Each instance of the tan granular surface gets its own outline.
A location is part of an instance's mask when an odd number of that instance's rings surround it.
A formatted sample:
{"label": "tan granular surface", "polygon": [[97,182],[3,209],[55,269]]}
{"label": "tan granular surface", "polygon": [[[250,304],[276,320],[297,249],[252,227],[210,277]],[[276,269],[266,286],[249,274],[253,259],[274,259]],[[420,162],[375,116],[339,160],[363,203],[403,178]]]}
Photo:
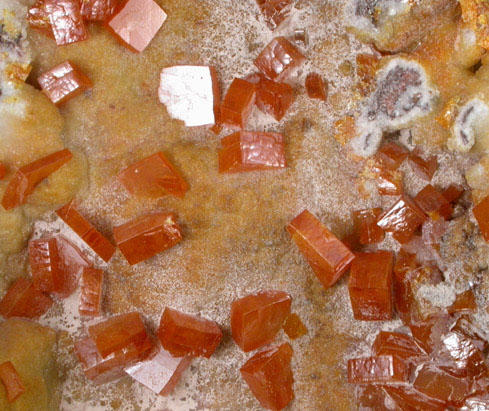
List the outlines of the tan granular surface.
{"label": "tan granular surface", "polygon": [[[256,410],[261,409],[239,374],[239,367],[250,357],[239,350],[230,337],[229,312],[234,299],[258,290],[277,289],[289,292],[293,298],[293,311],[298,313],[309,330],[308,335],[292,342],[296,397],[289,410],[353,410],[352,389],[346,382],[346,359],[367,345],[359,345],[380,329],[382,324],[353,322],[345,279],[327,291],[323,289],[285,231],[286,224],[305,207],[318,216],[339,238],[351,230],[350,211],[382,203],[376,195],[369,202],[360,199],[355,183],[356,167],[332,136],[332,123],[356,105],[353,91],[355,54],[365,48],[347,33],[342,22],[341,2],[300,1],[290,24],[281,29],[280,34],[291,35],[295,28],[307,28],[311,43],[305,51],[310,59],[292,81],[297,101],[279,125],[255,110],[250,129],[284,132],[288,167],[286,171],[219,175],[216,167],[220,139],[205,128],[190,129],[171,119],[157,97],[159,73],[163,67],[179,64],[214,64],[220,74],[221,87],[224,92],[234,76],[243,76],[254,71],[252,60],[274,36],[265,26],[254,0],[156,0],[168,14],[168,19],[149,47],[140,55],[132,54],[119,45],[100,25],[90,24],[90,40],[61,48],[33,31],[30,40],[37,53],[30,81],[34,84],[36,76],[69,57],[95,84],[94,89],[59,109],[65,120],[63,134],[66,147],[84,152],[88,159],[89,188],[77,195],[82,213],[110,238],[112,226],[152,211],[175,211],[183,228],[184,241],[176,247],[134,267],[129,267],[118,251],[106,269],[105,314],[140,310],[154,328],[164,307],[169,306],[216,320],[225,333],[222,344],[210,360],[195,360],[174,394],[167,399],[159,397],[128,378],[97,388],[85,380],[71,350],[73,341],[85,332],[86,323],[77,316],[75,296],[41,320],[60,330],[60,363],[64,380],[62,408],[68,410],[99,409],[162,410]],[[147,200],[129,196],[114,178],[128,164],[161,149],[181,172],[191,187],[183,200],[169,197],[156,200]],[[325,103],[308,99],[302,86],[308,71],[318,71],[329,81],[329,101]],[[39,228],[40,232],[66,230],[48,213]],[[452,181],[460,181],[465,165],[461,164],[460,169],[450,171]],[[413,191],[421,184],[413,180]],[[383,325],[394,329],[398,323]],[[386,239],[386,248],[395,246]],[[282,332],[277,340],[287,340]]]}

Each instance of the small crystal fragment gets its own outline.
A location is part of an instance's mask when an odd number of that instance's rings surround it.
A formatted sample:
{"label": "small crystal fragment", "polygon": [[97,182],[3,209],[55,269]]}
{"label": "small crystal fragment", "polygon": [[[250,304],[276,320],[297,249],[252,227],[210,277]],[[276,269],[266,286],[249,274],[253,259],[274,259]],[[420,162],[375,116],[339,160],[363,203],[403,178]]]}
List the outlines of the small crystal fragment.
{"label": "small crystal fragment", "polygon": [[254,61],[255,66],[267,77],[272,80],[278,81],[282,81],[288,78],[291,73],[305,61],[305,56],[284,37],[276,37],[271,41]]}
{"label": "small crystal fragment", "polygon": [[481,232],[484,239],[489,243],[489,196],[487,196],[477,205],[473,208],[473,212],[474,216],[478,223]]}
{"label": "small crystal fragment", "polygon": [[106,262],[110,260],[115,251],[115,247],[98,231],[76,210],[74,202],[72,201],[56,211],[56,213],[87,245]]}
{"label": "small crystal fragment", "polygon": [[427,363],[419,370],[413,384],[414,388],[429,397],[442,401],[447,405],[452,405],[457,406],[462,404],[464,399],[470,395],[470,384],[468,380],[455,377],[441,370],[434,365]]}
{"label": "small crystal fragment", "polygon": [[119,42],[133,52],[140,53],[146,48],[157,33],[167,18],[165,11],[153,0],[126,0],[116,11],[114,15],[106,21],[105,26],[114,36]]}
{"label": "small crystal fragment", "polygon": [[309,73],[306,77],[305,83],[305,87],[309,98],[314,99],[319,99],[323,101],[327,101],[327,89],[328,91],[327,83],[325,84],[322,77],[317,73]]}
{"label": "small crystal fragment", "polygon": [[414,199],[420,208],[434,220],[436,220],[441,217],[446,219],[449,218],[453,210],[450,204],[441,193],[430,184],[429,184],[420,191]]}
{"label": "small crystal fragment", "polygon": [[395,143],[389,142],[384,144],[375,155],[374,158],[380,167],[386,170],[393,171],[397,170],[406,159],[408,156],[408,151],[403,147]]}
{"label": "small crystal fragment", "polygon": [[293,385],[294,381],[293,375],[290,363],[293,353],[291,346],[287,343],[282,345],[258,352],[243,365],[240,370],[241,374],[255,397],[263,407],[272,410],[280,410],[286,407],[294,397]]}
{"label": "small crystal fragment", "polygon": [[165,396],[170,394],[178,383],[183,373],[191,363],[193,357],[182,357],[178,358],[174,357],[167,351],[160,347],[154,355],[143,361],[129,367],[123,370],[135,380],[142,384],[157,394]]}
{"label": "small crystal fragment", "polygon": [[286,167],[284,144],[282,135],[277,133],[255,132],[242,131],[234,133],[222,139],[221,143],[223,147],[219,154],[219,173],[232,173],[263,170],[281,169]]}
{"label": "small crystal fragment", "polygon": [[437,170],[439,166],[436,156],[433,156],[425,160],[420,156],[420,150],[416,147],[410,154],[409,152],[408,160],[411,167],[414,173],[420,178],[429,182],[432,178],[434,174]]}
{"label": "small crystal fragment", "polygon": [[380,219],[377,224],[387,232],[392,233],[393,238],[402,244],[407,243],[412,237],[414,233],[422,224],[427,218],[423,211],[419,207],[411,198],[406,195],[403,195],[398,202],[393,205]]}
{"label": "small crystal fragment", "polygon": [[137,311],[124,314],[116,315],[96,324],[89,326],[88,330],[90,337],[95,343],[98,353],[104,358],[122,349],[127,349],[132,343],[137,347],[143,346],[149,338],[144,325],[142,321],[141,316]]}
{"label": "small crystal fragment", "polygon": [[46,9],[46,5],[45,0],[39,0],[28,10],[27,17],[27,21],[29,26],[40,32],[50,38],[54,39],[53,30]]}
{"label": "small crystal fragment", "polygon": [[9,403],[14,402],[21,394],[25,392],[25,388],[14,366],[11,361],[7,361],[0,364],[0,379],[4,385],[7,393],[7,399]]}
{"label": "small crystal fragment", "polygon": [[5,165],[1,162],[0,163],[0,180],[3,180],[7,172]]}
{"label": "small crystal fragment", "polygon": [[399,171],[393,171],[383,170],[378,173],[376,179],[378,191],[379,195],[394,196],[402,195],[404,191],[403,173]]}
{"label": "small crystal fragment", "polygon": [[117,4],[117,0],[81,0],[81,14],[83,19],[87,21],[98,21],[103,22],[105,21],[114,14]]}
{"label": "small crystal fragment", "polygon": [[392,318],[393,311],[392,288],[393,253],[386,251],[379,251],[372,253],[357,253],[351,265],[348,287],[354,317],[358,320],[371,321],[388,320]]}
{"label": "small crystal fragment", "polygon": [[146,339],[142,344],[137,346],[133,343],[103,358],[98,351],[95,343],[92,338],[88,337],[75,343],[74,349],[77,357],[82,366],[85,376],[96,384],[103,384],[125,376],[124,370],[126,367],[144,360],[152,353],[153,345],[150,339]]}
{"label": "small crystal fragment", "polygon": [[158,152],[133,164],[121,172],[118,176],[118,178],[130,193],[137,196],[156,197],[160,197],[166,194],[170,194],[180,198],[183,198],[189,186],[176,169],[165,156],[162,152]]}
{"label": "small crystal fragment", "polygon": [[79,313],[85,316],[96,317],[100,316],[101,309],[103,278],[103,270],[92,268],[84,268],[81,280],[81,294],[79,306]]}
{"label": "small crystal fragment", "polygon": [[307,32],[306,29],[295,29],[294,32],[294,42],[299,45],[303,47],[307,47],[309,43],[309,37]]}
{"label": "small crystal fragment", "polygon": [[288,16],[291,10],[292,6],[292,0],[256,0],[257,3],[264,17],[266,23],[268,27],[272,30],[276,29]]}
{"label": "small crystal fragment", "polygon": [[263,78],[262,77],[257,85],[256,105],[261,111],[272,116],[275,120],[280,121],[284,116],[294,100],[293,89],[289,84],[277,82]]}
{"label": "small crystal fragment", "polygon": [[73,63],[68,60],[44,73],[37,79],[41,88],[46,95],[54,104],[59,105],[66,102],[92,88],[93,84],[90,79],[81,72]]}
{"label": "small crystal fragment", "polygon": [[156,213],[139,217],[122,225],[113,228],[114,239],[117,245],[129,263],[133,265],[148,259],[161,252],[174,246],[182,240],[182,236],[180,228],[176,220],[176,215],[172,213]]}
{"label": "small crystal fragment", "polygon": [[413,339],[409,335],[393,332],[380,331],[375,340],[372,349],[373,354],[377,356],[384,355],[393,355],[406,360],[410,358],[424,355],[424,352],[417,347]]}
{"label": "small crystal fragment", "polygon": [[408,381],[409,373],[408,367],[402,359],[392,355],[384,355],[382,356],[377,356],[352,359],[348,360],[348,382],[355,384],[382,384],[403,383]]}
{"label": "small crystal fragment", "polygon": [[236,129],[244,129],[246,126],[253,109],[256,99],[256,85],[246,80],[235,78],[231,84],[222,102],[220,115],[222,123]]}
{"label": "small crystal fragment", "polygon": [[287,318],[283,326],[284,331],[290,339],[294,340],[303,336],[309,332],[305,326],[298,315],[292,312]]}
{"label": "small crystal fragment", "polygon": [[80,7],[79,0],[44,0],[45,4],[45,10],[49,18],[49,20],[57,45],[64,45],[86,40],[88,37],[88,32],[86,28],[80,12]]}
{"label": "small crystal fragment", "polygon": [[222,339],[222,332],[218,325],[213,321],[200,317],[194,316],[166,307],[161,318],[159,327],[157,331],[157,336],[164,349],[168,351],[175,357],[196,356],[211,357]]}
{"label": "small crystal fragment", "polygon": [[247,352],[261,347],[272,342],[282,327],[286,319],[290,312],[291,302],[291,298],[289,294],[281,291],[270,290],[247,296],[234,301],[231,307],[231,322],[232,336],[236,343],[243,351]]}
{"label": "small crystal fragment", "polygon": [[42,158],[24,166],[19,168],[10,181],[4,193],[2,200],[2,205],[6,211],[26,203],[28,197],[34,190],[36,186],[72,159],[72,154],[67,148]]}
{"label": "small crystal fragment", "polygon": [[216,124],[219,120],[220,104],[220,91],[218,81],[217,73],[214,67],[206,66],[174,66],[164,68],[160,75],[160,82],[158,91],[159,101],[165,105],[170,116],[183,121],[187,127],[199,126]]}
{"label": "small crystal fragment", "polygon": [[401,410],[418,411],[416,410],[429,411],[445,411],[446,409],[445,405],[443,402],[433,398],[430,398],[409,386],[383,386],[383,389]]}
{"label": "small crystal fragment", "polygon": [[310,265],[314,272],[325,288],[328,288],[337,282],[348,269],[355,257],[353,253],[339,240],[313,215],[307,210],[305,210],[291,221],[287,227],[287,230],[299,249]]}
{"label": "small crystal fragment", "polygon": [[377,226],[377,222],[382,213],[382,208],[375,208],[373,209],[368,209],[356,211],[352,213],[354,219],[355,231],[358,236],[360,244],[366,245],[369,244],[379,243],[384,240],[385,234],[381,227]]}
{"label": "small crystal fragment", "polygon": [[52,299],[48,296],[35,289],[33,283],[27,279],[23,278],[20,278],[10,287],[0,302],[0,313],[4,318],[17,317],[24,317],[34,319],[39,317],[46,313],[53,303]]}

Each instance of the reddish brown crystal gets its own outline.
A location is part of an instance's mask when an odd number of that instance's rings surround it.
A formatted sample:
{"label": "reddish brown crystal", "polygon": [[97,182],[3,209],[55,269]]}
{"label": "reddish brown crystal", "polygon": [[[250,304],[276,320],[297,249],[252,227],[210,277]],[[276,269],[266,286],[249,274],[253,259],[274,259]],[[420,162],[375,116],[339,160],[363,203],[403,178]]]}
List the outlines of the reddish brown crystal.
{"label": "reddish brown crystal", "polygon": [[408,156],[408,151],[403,147],[395,143],[389,142],[384,144],[377,152],[374,157],[378,167],[390,171],[394,171],[398,169]]}
{"label": "reddish brown crystal", "polygon": [[393,410],[386,406],[386,394],[384,390],[382,385],[359,385],[355,387],[355,405],[358,406],[358,410],[363,411],[400,411],[398,410]]}
{"label": "reddish brown crystal", "polygon": [[25,388],[14,366],[11,361],[7,361],[0,364],[0,379],[5,387],[7,394],[7,399],[9,403],[14,402],[21,394],[25,392]]}
{"label": "reddish brown crystal", "polygon": [[357,253],[351,266],[348,287],[352,308],[355,319],[369,321],[387,320],[392,318],[393,311],[392,292],[393,253],[386,251],[379,251],[372,253]]}
{"label": "reddish brown crystal", "polygon": [[99,21],[103,22],[105,21],[114,14],[117,4],[117,0],[81,0],[81,14],[83,19],[89,21]]}
{"label": "reddish brown crystal", "polygon": [[97,254],[105,261],[108,262],[111,258],[115,251],[115,247],[97,230],[76,210],[74,202],[72,201],[56,211],[56,214]]}
{"label": "reddish brown crystal", "polygon": [[7,172],[5,165],[1,162],[0,163],[0,180],[3,180]]}
{"label": "reddish brown crystal", "polygon": [[361,53],[356,56],[356,73],[359,80],[358,87],[360,91],[363,96],[367,96],[372,90],[373,86],[375,83],[376,73],[380,67],[380,63],[381,59],[377,55],[371,54]]}
{"label": "reddish brown crystal", "polygon": [[133,52],[140,53],[146,48],[162,26],[167,17],[165,12],[154,0],[127,0],[118,6],[114,14],[106,21],[105,26],[114,36],[120,43]]}
{"label": "reddish brown crystal", "polygon": [[136,346],[133,342],[128,346],[113,353],[104,358],[100,354],[97,350],[96,344],[91,338],[87,337],[75,343],[74,349],[77,357],[82,366],[85,376],[96,384],[101,384],[109,382],[122,377],[125,375],[124,370],[126,367],[144,360],[151,352],[153,348],[152,342],[148,339],[140,345]]}
{"label": "reddish brown crystal", "polygon": [[355,231],[358,237],[360,244],[364,245],[378,243],[384,241],[385,234],[381,227],[377,226],[377,222],[382,213],[382,208],[375,208],[373,209],[368,209],[356,211],[352,213],[354,219]]}
{"label": "reddish brown crystal", "polygon": [[447,308],[449,314],[460,313],[473,313],[477,311],[477,302],[473,291],[470,289],[466,291],[458,294],[457,294],[455,302]]}
{"label": "reddish brown crystal", "polygon": [[427,396],[434,399],[444,402],[445,405],[461,405],[466,397],[470,394],[471,388],[468,380],[455,377],[441,370],[434,365],[427,363],[419,370],[414,381],[413,386],[414,388]]}
{"label": "reddish brown crystal", "polygon": [[291,298],[289,294],[281,291],[270,290],[246,296],[233,302],[231,308],[231,327],[233,339],[242,350],[246,352],[254,350],[272,342],[282,327],[286,319],[290,312],[291,302]]}
{"label": "reddish brown crystal", "polygon": [[267,77],[272,80],[279,81],[283,81],[298,67],[305,61],[305,56],[284,37],[276,37],[271,41],[254,61],[255,66]]}
{"label": "reddish brown crystal", "polygon": [[196,356],[202,356],[208,358],[214,353],[222,338],[222,332],[216,322],[201,317],[189,315],[167,307],[164,311],[160,320],[160,324],[156,334],[164,349],[168,351],[175,357]]}
{"label": "reddish brown crystal", "polygon": [[272,116],[275,120],[280,121],[284,116],[294,100],[293,89],[289,84],[269,80],[262,77],[257,85],[256,105],[261,111]]}
{"label": "reddish brown crystal", "polygon": [[166,194],[170,194],[180,198],[183,198],[189,186],[172,164],[167,159],[162,152],[158,152],[137,162],[122,171],[118,176],[118,178],[129,192],[134,195],[153,197],[160,197]]}
{"label": "reddish brown crystal", "polygon": [[27,17],[27,21],[30,27],[31,27],[52,39],[54,38],[53,30],[46,9],[46,5],[45,0],[39,0],[28,10]]}
{"label": "reddish brown crystal", "polygon": [[59,105],[66,102],[92,88],[93,84],[89,78],[85,75],[70,61],[66,59],[66,61],[39,76],[37,80],[43,91],[46,95],[54,104]]}
{"label": "reddish brown crystal", "polygon": [[394,239],[403,244],[408,242],[416,231],[427,218],[424,213],[411,198],[406,195],[403,195],[398,202],[393,205],[381,218],[377,224],[387,232],[392,233]]}
{"label": "reddish brown crystal", "polygon": [[54,293],[61,298],[65,298],[72,294],[78,286],[78,282],[83,268],[91,265],[78,248],[68,240],[62,236],[46,237],[36,240],[29,241],[29,256],[32,275],[35,288],[43,292]]}
{"label": "reddish brown crystal", "polygon": [[450,203],[454,203],[455,202],[463,195],[464,191],[465,191],[463,187],[458,185],[452,184],[446,189],[442,192],[442,194],[446,200]]}
{"label": "reddish brown crystal", "polygon": [[482,235],[487,242],[489,242],[489,196],[487,196],[477,205],[473,209],[473,213],[478,223]]}
{"label": "reddish brown crystal", "polygon": [[409,163],[413,171],[418,177],[427,181],[431,181],[434,174],[437,170],[439,166],[436,156],[433,156],[425,160],[420,156],[421,153],[419,149],[415,148],[408,156]]}
{"label": "reddish brown crystal", "polygon": [[471,339],[480,351],[485,351],[489,344],[485,338],[483,333],[475,323],[473,317],[468,315],[461,315],[458,319],[451,329],[451,330],[467,337]]}
{"label": "reddish brown crystal", "polygon": [[292,349],[289,344],[282,344],[282,345],[259,352],[252,357],[241,367],[240,372],[253,394],[263,407],[272,410],[280,410],[286,407],[294,397],[293,385],[294,380],[290,363],[293,353]]}
{"label": "reddish brown crystal", "polygon": [[80,7],[79,0],[44,0],[45,6],[45,11],[48,16],[55,40],[58,45],[64,45],[86,40],[88,37],[88,32],[83,21],[80,11]]}
{"label": "reddish brown crystal", "polygon": [[485,355],[480,351],[472,340],[466,336],[453,331],[442,336],[441,341],[441,347],[437,354],[438,359],[442,359],[444,364],[439,366],[452,374],[464,378],[473,378],[477,379],[489,376],[489,369],[485,362]]}
{"label": "reddish brown crystal", "polygon": [[348,360],[348,382],[355,384],[382,384],[403,383],[408,381],[409,371],[407,364],[401,359],[395,356],[389,355],[382,356],[377,356],[352,359]]}
{"label": "reddish brown crystal", "polygon": [[306,77],[305,83],[305,87],[309,98],[314,99],[319,99],[325,101],[327,100],[327,88],[328,90],[327,84],[324,83],[322,77],[317,73],[309,73]]}
{"label": "reddish brown crystal", "polygon": [[84,268],[81,280],[81,294],[79,306],[79,312],[81,315],[95,317],[100,317],[102,296],[103,276],[103,270],[92,268]]}
{"label": "reddish brown crystal", "polygon": [[441,339],[441,336],[448,331],[448,318],[444,316],[438,316],[440,317],[435,317],[422,321],[411,324],[410,327],[413,337],[417,345],[427,353],[430,354]]}
{"label": "reddish brown crystal", "polygon": [[301,320],[299,316],[295,313],[291,313],[287,318],[283,326],[284,331],[290,339],[294,340],[308,333],[308,331],[306,327]]}
{"label": "reddish brown crystal", "polygon": [[285,152],[283,139],[282,135],[277,133],[253,132],[242,131],[235,133],[223,138],[221,142],[223,148],[219,153],[219,173],[232,173],[263,170],[281,169],[286,167]]}
{"label": "reddish brown crystal", "polygon": [[404,191],[404,183],[403,179],[404,177],[402,172],[398,171],[393,171],[383,170],[377,173],[376,178],[378,193],[381,195],[391,196],[395,196],[402,195]]}
{"label": "reddish brown crystal", "polygon": [[8,290],[0,302],[0,313],[4,318],[17,317],[24,317],[33,319],[37,318],[46,313],[53,303],[52,299],[48,296],[35,289],[32,282],[24,278],[19,278]]}
{"label": "reddish brown crystal", "polygon": [[88,330],[90,337],[95,343],[98,353],[104,358],[120,350],[128,349],[133,343],[135,347],[142,347],[149,338],[139,313],[135,312],[128,313],[114,316],[96,324],[89,326]]}
{"label": "reddish brown crystal", "polygon": [[158,395],[166,396],[170,394],[178,383],[183,373],[192,361],[192,357],[184,357],[178,358],[174,357],[167,351],[160,347],[157,352],[148,359],[126,368],[125,372],[135,380],[147,387]]}
{"label": "reddish brown crystal", "polygon": [[292,7],[292,0],[256,0],[257,3],[264,17],[266,23],[271,30],[273,30],[279,26],[288,16]]}
{"label": "reddish brown crystal", "polygon": [[384,355],[394,355],[400,358],[405,359],[424,355],[424,352],[417,347],[413,339],[409,335],[393,332],[389,332],[381,331],[377,336],[372,347],[373,354],[377,356]]}
{"label": "reddish brown crystal", "polygon": [[446,409],[445,404],[441,401],[428,397],[409,386],[383,386],[383,389],[400,409],[400,410],[413,411],[445,411]]}
{"label": "reddish brown crystal", "polygon": [[174,246],[182,240],[181,231],[176,219],[176,215],[172,213],[156,213],[139,217],[122,225],[113,228],[114,238],[120,250],[126,258],[128,262],[132,265],[148,259],[161,252]]}
{"label": "reddish brown crystal", "polygon": [[420,208],[434,220],[438,220],[439,218],[443,218],[448,219],[453,211],[451,204],[445,198],[441,193],[430,184],[429,184],[420,191],[414,199]]}
{"label": "reddish brown crystal", "polygon": [[72,154],[68,149],[64,149],[35,161],[20,168],[17,171],[10,181],[4,193],[2,200],[2,205],[6,211],[26,203],[29,195],[33,192],[36,186],[73,158]]}
{"label": "reddish brown crystal", "polygon": [[291,221],[287,227],[287,230],[298,247],[325,288],[328,288],[335,284],[348,269],[351,263],[355,258],[352,252],[339,240],[313,215],[307,210],[305,210]]}
{"label": "reddish brown crystal", "polygon": [[247,124],[255,103],[256,97],[256,85],[243,79],[235,78],[231,84],[222,102],[220,115],[222,123],[236,129],[244,129]]}

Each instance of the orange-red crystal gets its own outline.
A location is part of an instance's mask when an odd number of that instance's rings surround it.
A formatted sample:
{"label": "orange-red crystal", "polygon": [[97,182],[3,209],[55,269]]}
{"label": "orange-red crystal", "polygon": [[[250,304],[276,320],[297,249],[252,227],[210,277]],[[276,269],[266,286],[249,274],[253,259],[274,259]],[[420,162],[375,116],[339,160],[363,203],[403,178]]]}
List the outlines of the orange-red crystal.
{"label": "orange-red crystal", "polygon": [[243,79],[235,78],[232,82],[222,102],[220,114],[221,123],[236,129],[244,129],[246,126],[251,115],[256,99],[256,85],[253,83]]}
{"label": "orange-red crystal", "polygon": [[473,214],[476,219],[483,237],[489,243],[489,196],[487,196],[478,204],[473,208]]}
{"label": "orange-red crystal", "polygon": [[286,319],[290,313],[291,301],[290,295],[281,291],[271,290],[249,295],[239,299],[233,302],[231,308],[231,324],[232,336],[236,343],[243,351],[247,352],[261,347],[272,342],[282,327]]}
{"label": "orange-red crystal", "polygon": [[37,290],[35,288],[32,282],[24,278],[19,278],[8,290],[0,302],[0,315],[5,318],[16,317],[24,317],[32,319],[35,319],[46,313],[53,303],[52,299],[48,296]]}
{"label": "orange-red crystal", "polygon": [[222,332],[218,325],[214,321],[200,317],[190,315],[167,307],[163,312],[157,332],[157,336],[164,349],[168,351],[175,357],[196,356],[202,356],[208,358],[214,353],[222,338]]}
{"label": "orange-red crystal", "polygon": [[372,209],[359,210],[352,213],[355,227],[355,231],[360,243],[364,245],[378,243],[383,241],[385,237],[385,234],[382,228],[377,225],[377,222],[382,213],[382,208],[374,208]]}
{"label": "orange-red crystal", "polygon": [[384,355],[361,358],[357,358],[348,360],[348,382],[355,384],[389,384],[404,383],[408,381],[409,375],[409,366],[401,359],[392,355]]}
{"label": "orange-red crystal", "polygon": [[319,99],[323,101],[327,101],[327,89],[328,91],[327,83],[325,84],[321,75],[317,73],[310,73],[306,76],[305,85],[306,91],[309,98],[314,99]]}
{"label": "orange-red crystal", "polygon": [[355,258],[353,253],[337,238],[312,214],[307,210],[305,210],[291,221],[287,227],[287,230],[298,247],[325,288],[328,288],[335,284],[348,269],[351,263]]}
{"label": "orange-red crystal", "polygon": [[88,33],[81,15],[79,0],[44,0],[44,8],[49,20],[53,33],[57,45],[65,45],[85,40],[88,38]]}
{"label": "orange-red crystal", "polygon": [[14,366],[11,361],[7,361],[0,364],[0,379],[4,385],[7,393],[7,399],[9,403],[14,402],[21,394],[25,392],[25,388]]}
{"label": "orange-red crystal", "polygon": [[102,291],[103,283],[103,270],[92,268],[84,268],[81,280],[81,293],[79,307],[79,313],[85,316],[96,317],[100,316],[101,312]]}

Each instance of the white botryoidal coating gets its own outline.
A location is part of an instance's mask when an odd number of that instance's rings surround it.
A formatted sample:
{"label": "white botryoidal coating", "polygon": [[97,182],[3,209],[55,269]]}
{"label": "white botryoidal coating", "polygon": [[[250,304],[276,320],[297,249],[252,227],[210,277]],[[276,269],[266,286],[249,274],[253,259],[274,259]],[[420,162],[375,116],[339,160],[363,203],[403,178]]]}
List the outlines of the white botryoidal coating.
{"label": "white botryoidal coating", "polygon": [[413,122],[431,112],[437,93],[431,86],[425,71],[418,62],[402,58],[394,58],[388,62],[386,66],[378,72],[375,91],[367,98],[356,121],[357,136],[350,143],[355,154],[365,157],[375,154],[382,141],[382,132],[396,131],[409,127]]}
{"label": "white botryoidal coating", "polygon": [[478,98],[474,98],[469,101],[463,106],[459,110],[451,130],[451,136],[447,143],[449,149],[461,152],[468,152],[474,145],[478,137],[482,135],[487,135],[489,124],[489,108],[485,102]]}
{"label": "white botryoidal coating", "polygon": [[214,124],[216,121],[214,107],[216,104],[217,77],[213,68],[205,66],[174,66],[163,69],[160,76],[160,85],[158,91],[159,99],[166,107],[169,114],[172,118],[182,120],[188,127]]}

